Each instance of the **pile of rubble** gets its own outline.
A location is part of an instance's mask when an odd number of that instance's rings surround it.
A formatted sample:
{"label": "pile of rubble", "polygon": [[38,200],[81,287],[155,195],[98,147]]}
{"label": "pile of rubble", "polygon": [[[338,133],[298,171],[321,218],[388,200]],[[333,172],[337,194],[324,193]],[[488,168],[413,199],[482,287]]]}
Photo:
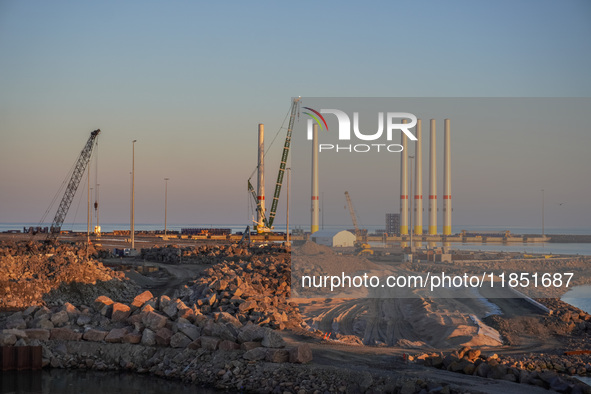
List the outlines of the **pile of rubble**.
{"label": "pile of rubble", "polygon": [[248,258],[253,253],[248,248],[237,245],[225,245],[208,245],[179,247],[175,245],[170,245],[162,247],[142,248],[140,253],[141,258],[147,261],[153,261],[162,263],[177,264],[215,264],[227,260],[235,261],[241,258]]}
{"label": "pile of rubble", "polygon": [[459,373],[538,386],[563,393],[571,393],[578,392],[585,393],[591,391],[588,386],[566,375],[576,375],[585,376],[591,372],[591,356],[587,355],[565,356],[560,355],[534,354],[519,356],[500,356],[496,354],[482,354],[480,350],[466,347],[446,355],[434,353],[430,354],[423,354],[416,357],[417,361],[424,363],[424,365]]}
{"label": "pile of rubble", "polygon": [[[166,296],[155,298],[148,290],[136,297],[130,305],[113,301],[105,296],[98,297],[91,306],[83,306],[77,307],[69,303],[62,306],[52,308],[33,306],[24,311],[11,314],[4,321],[4,329],[0,335],[0,345],[26,345],[32,340],[88,341],[92,342],[140,344],[146,346],[159,346],[179,348],[231,351],[241,351],[243,359],[252,361],[265,360],[272,362],[309,362],[312,357],[309,345],[299,345],[286,349],[284,339],[275,331],[267,327],[261,327],[248,322],[244,324],[233,316],[225,312],[219,312],[210,317],[203,315],[197,307],[190,308],[179,299],[173,300]],[[54,364],[51,359],[45,359],[45,364]]]}
{"label": "pile of rubble", "polygon": [[208,315],[217,312],[224,312],[236,317],[243,324],[250,322],[257,325],[266,326],[275,329],[283,329],[289,327],[299,327],[303,321],[296,303],[289,302],[291,283],[290,255],[279,250],[264,254],[252,254],[247,260],[227,261],[217,264],[207,269],[190,286],[190,294],[184,297],[185,301],[198,307],[201,313]]}
{"label": "pile of rubble", "polygon": [[0,309],[23,309],[31,305],[39,305],[66,302],[90,302],[100,294],[106,294],[118,300],[130,300],[138,289],[125,279],[123,273],[115,272],[92,258],[93,254],[99,253],[93,247],[80,244],[75,245],[63,244],[45,244],[37,242],[3,242],[0,247]]}

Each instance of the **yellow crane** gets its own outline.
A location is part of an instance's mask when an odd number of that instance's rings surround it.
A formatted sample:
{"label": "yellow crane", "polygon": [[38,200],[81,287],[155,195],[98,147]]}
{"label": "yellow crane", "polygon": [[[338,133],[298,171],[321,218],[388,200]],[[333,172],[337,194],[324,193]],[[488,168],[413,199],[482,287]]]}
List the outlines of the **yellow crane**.
{"label": "yellow crane", "polygon": [[356,240],[357,240],[355,244],[357,248],[358,255],[374,254],[374,252],[369,244],[358,241],[362,237],[362,233],[359,228],[356,215],[353,206],[349,193],[345,190],[345,195],[348,207],[353,223],[355,231]]}

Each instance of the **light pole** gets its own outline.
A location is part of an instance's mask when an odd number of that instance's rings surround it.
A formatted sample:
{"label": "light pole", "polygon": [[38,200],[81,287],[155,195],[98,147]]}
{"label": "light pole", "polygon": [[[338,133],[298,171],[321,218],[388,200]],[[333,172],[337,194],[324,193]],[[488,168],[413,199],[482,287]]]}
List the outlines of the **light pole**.
{"label": "light pole", "polygon": [[134,224],[135,216],[134,218],[135,202],[135,186],[134,182],[135,178],[135,142],[138,140],[133,140],[132,143],[132,184],[131,207],[131,226],[130,230],[131,234],[131,249],[134,250],[135,248],[135,240],[134,234],[135,236]]}
{"label": "light pole", "polygon": [[408,156],[408,157],[410,164],[410,179],[409,196],[413,196],[410,199],[410,214],[409,227],[410,241],[411,253],[413,249],[413,234],[414,230],[413,225],[413,201],[414,197],[413,190],[413,170],[412,168],[414,156]]}
{"label": "light pole", "polygon": [[166,237],[167,233],[167,186],[169,178],[164,178],[165,182],[165,227],[164,234]]}
{"label": "light pole", "polygon": [[544,189],[541,189],[542,195],[542,238],[546,237],[545,236],[544,221],[545,212],[544,211]]}

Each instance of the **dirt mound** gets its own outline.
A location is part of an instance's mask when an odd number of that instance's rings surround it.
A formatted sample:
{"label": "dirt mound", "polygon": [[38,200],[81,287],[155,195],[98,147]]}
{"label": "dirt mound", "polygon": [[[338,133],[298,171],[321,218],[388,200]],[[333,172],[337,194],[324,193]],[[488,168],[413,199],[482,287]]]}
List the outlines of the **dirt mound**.
{"label": "dirt mound", "polygon": [[[60,244],[48,245],[37,242],[7,242],[0,244],[0,298],[0,309],[11,309],[22,308],[32,305],[52,304],[75,300],[82,302],[90,302],[99,294],[109,294],[117,299],[124,299],[136,292],[134,286],[125,280],[123,274],[113,271],[94,259],[86,259],[86,246],[81,244],[76,245]],[[91,247],[88,254],[96,253],[95,249]],[[103,283],[94,290],[93,288],[98,283]]]}
{"label": "dirt mound", "polygon": [[322,254],[330,255],[334,255],[333,251],[330,247],[323,245],[318,244],[314,242],[307,241],[302,245],[300,247],[294,248],[292,252],[297,255],[305,255],[310,256]]}

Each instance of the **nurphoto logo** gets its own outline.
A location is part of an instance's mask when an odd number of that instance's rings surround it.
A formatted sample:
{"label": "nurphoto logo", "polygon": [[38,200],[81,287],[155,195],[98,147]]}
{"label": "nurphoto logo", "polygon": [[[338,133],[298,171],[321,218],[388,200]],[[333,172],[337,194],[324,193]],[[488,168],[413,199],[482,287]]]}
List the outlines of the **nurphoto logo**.
{"label": "nurphoto logo", "polygon": [[[378,112],[378,131],[367,134],[361,131],[359,125],[359,112],[353,112],[353,132],[354,138],[363,141],[377,141],[383,138],[384,130],[384,123],[386,123],[385,132],[385,139],[389,142],[393,140],[394,130],[399,130],[406,135],[406,137],[415,142],[417,139],[409,129],[413,128],[417,123],[417,118],[414,114],[403,112],[387,112],[384,117],[384,112]],[[328,124],[322,114],[331,114],[336,116],[338,123],[338,141],[351,141],[352,137],[351,128],[351,121],[349,115],[343,111],[336,109],[320,109],[320,112],[309,107],[304,107],[308,112],[303,112],[310,117],[307,123],[307,140],[313,140],[313,124],[316,123],[320,129],[328,131]],[[376,143],[344,144],[335,144],[323,143],[318,146],[319,152],[327,151],[342,152],[350,152],[364,153],[372,151],[380,152],[385,151],[395,153],[403,151],[403,146],[399,144]],[[403,120],[409,121],[404,123]]]}

